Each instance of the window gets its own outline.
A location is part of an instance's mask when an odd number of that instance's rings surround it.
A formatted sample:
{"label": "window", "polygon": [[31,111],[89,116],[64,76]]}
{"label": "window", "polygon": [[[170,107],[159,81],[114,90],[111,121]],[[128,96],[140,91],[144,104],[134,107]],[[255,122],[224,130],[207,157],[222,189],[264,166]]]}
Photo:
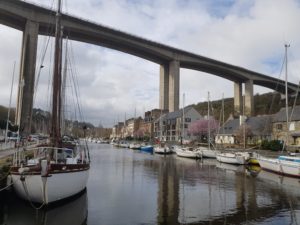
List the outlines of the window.
{"label": "window", "polygon": [[191,118],[185,118],[185,122],[191,122]]}
{"label": "window", "polygon": [[282,124],[276,124],[276,129],[281,131],[282,129]]}

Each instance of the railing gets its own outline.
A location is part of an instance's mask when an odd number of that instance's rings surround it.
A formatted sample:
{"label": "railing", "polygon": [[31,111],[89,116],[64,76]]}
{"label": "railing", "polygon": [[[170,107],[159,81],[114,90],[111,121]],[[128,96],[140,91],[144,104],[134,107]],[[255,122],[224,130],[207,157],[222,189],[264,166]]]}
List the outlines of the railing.
{"label": "railing", "polygon": [[16,143],[14,142],[6,142],[8,143],[2,142],[4,143],[0,143],[0,150],[6,150],[14,148],[16,145]]}

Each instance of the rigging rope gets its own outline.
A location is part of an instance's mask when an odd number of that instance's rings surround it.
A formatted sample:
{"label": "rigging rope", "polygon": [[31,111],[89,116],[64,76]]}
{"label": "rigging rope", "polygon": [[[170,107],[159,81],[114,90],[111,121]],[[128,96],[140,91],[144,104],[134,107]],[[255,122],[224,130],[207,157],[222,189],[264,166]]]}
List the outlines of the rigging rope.
{"label": "rigging rope", "polygon": [[0,188],[0,192],[7,189],[8,188],[14,184],[12,183],[10,184],[5,187],[1,189]]}

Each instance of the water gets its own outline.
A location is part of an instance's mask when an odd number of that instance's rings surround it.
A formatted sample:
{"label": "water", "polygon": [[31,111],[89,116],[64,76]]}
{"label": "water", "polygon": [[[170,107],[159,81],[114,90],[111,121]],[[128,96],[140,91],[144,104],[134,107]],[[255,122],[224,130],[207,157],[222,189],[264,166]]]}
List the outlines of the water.
{"label": "water", "polygon": [[14,193],[10,192],[1,193],[0,212],[0,224],[11,225],[38,225],[42,224],[69,225],[83,224],[94,225],[103,224],[107,225],[132,224],[245,224],[257,224],[261,225],[272,224],[300,224],[300,179],[283,177],[263,171],[257,171],[255,167],[251,172],[243,166],[236,166],[218,163],[214,160],[208,160],[198,161],[189,159],[179,158],[174,155],[168,156],[152,155],[134,150],[124,149],[116,149],[109,145],[94,144],[90,146],[92,161],[87,191],[73,199],[62,204],[54,206],[46,210],[35,211],[28,203],[17,198]]}

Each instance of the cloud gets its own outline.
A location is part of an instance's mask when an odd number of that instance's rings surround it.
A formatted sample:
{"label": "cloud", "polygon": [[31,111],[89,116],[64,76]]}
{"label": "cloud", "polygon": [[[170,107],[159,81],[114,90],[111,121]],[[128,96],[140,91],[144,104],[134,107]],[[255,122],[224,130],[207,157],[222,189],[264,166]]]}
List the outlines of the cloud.
{"label": "cloud", "polygon": [[[280,71],[284,55],[284,43],[290,43],[289,56],[289,81],[299,83],[300,55],[300,31],[297,26],[300,19],[300,5],[298,0],[251,0],[247,1],[237,0],[224,1],[220,0],[206,0],[202,1],[188,0],[145,1],[127,0],[74,0],[64,1],[64,11],[89,20],[148,39],[255,71],[284,79]],[[142,115],[143,111],[159,107],[159,65],[127,54],[101,47],[77,42],[71,42],[73,62],[76,67],[73,71],[77,78],[80,89],[80,95],[85,119],[97,125],[99,121],[106,126],[110,126],[119,119],[123,120],[126,112],[127,117],[134,116],[135,108],[138,115]],[[182,93],[186,94],[185,105],[207,100],[207,91],[211,92],[211,99],[220,99],[223,92],[226,97],[233,97],[233,86],[231,82],[213,75],[185,69],[181,69],[180,86],[180,105],[182,105]],[[0,81],[1,89],[0,104],[8,105],[10,77],[5,74],[11,74],[14,59],[19,67],[22,33],[0,25]],[[49,95],[48,87],[51,71],[51,46],[42,70],[35,107],[47,108],[45,97]],[[35,3],[53,7],[53,0],[30,0]],[[271,90],[255,85],[254,92],[263,93]],[[39,37],[39,53],[41,53],[46,38]],[[13,95],[16,99],[16,90]]]}

